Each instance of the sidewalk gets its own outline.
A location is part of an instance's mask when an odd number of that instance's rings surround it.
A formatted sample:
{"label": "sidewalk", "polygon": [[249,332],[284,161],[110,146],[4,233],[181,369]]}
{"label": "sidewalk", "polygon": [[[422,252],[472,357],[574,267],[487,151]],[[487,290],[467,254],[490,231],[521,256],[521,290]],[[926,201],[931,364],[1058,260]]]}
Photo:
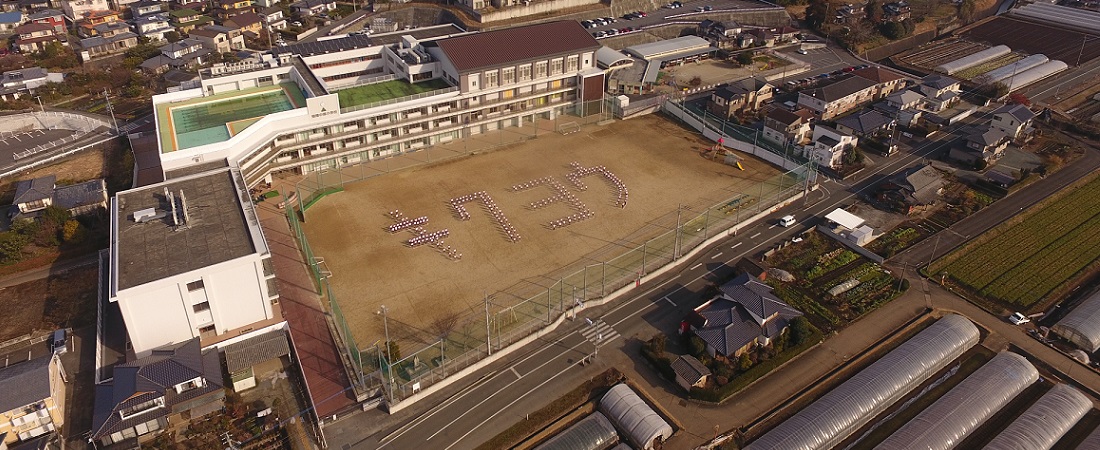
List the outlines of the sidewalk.
{"label": "sidewalk", "polygon": [[262,202],[256,207],[264,233],[271,249],[272,259],[277,277],[281,304],[285,318],[289,324],[292,341],[311,401],[318,417],[327,417],[355,403],[351,388],[333,339],[329,331],[326,314],[314,289],[313,282],[290,230],[284,211],[277,209],[274,202]]}

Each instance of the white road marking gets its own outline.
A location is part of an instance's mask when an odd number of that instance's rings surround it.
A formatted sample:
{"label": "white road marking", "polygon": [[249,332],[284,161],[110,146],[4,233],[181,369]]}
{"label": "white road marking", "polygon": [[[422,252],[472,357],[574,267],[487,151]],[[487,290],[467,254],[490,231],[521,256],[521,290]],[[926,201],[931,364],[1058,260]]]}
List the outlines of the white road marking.
{"label": "white road marking", "polygon": [[515,368],[514,366],[510,368],[511,372],[516,375],[517,379],[523,378],[522,377]]}
{"label": "white road marking", "polygon": [[743,242],[739,242],[730,247],[732,249],[734,249],[743,244],[741,243]]}
{"label": "white road marking", "polygon": [[674,306],[677,306],[677,304],[671,300],[668,296],[666,296],[662,298],[667,301]]}
{"label": "white road marking", "polygon": [[772,229],[776,227],[777,226],[776,224],[772,224],[772,225],[768,227],[768,229]]}
{"label": "white road marking", "polygon": [[760,236],[761,232],[758,232],[751,236],[750,235],[750,239],[753,239],[759,236]]}
{"label": "white road marking", "polygon": [[702,262],[691,267],[689,270],[694,270],[698,268],[702,265]]}
{"label": "white road marking", "polygon": [[715,259],[719,257],[724,253],[720,252],[714,255],[713,255],[711,259]]}
{"label": "white road marking", "polygon": [[[466,437],[507,409],[521,400],[525,397],[561,375],[575,366],[574,364],[571,364],[566,367],[554,375],[528,391],[492,414],[492,415],[473,427],[468,431],[457,439],[451,444],[443,449],[448,450],[460,442]],[[617,335],[613,337],[604,341],[604,342],[608,342],[618,337]]]}

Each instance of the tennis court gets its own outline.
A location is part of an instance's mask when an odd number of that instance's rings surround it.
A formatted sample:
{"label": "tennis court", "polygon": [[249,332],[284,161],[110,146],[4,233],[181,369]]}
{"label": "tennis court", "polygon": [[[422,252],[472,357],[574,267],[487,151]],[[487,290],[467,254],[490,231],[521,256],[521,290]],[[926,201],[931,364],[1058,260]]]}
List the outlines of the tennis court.
{"label": "tennis court", "polygon": [[403,80],[394,80],[348,88],[337,92],[341,108],[346,108],[388,100],[445,88],[451,86],[440,78],[413,84]]}
{"label": "tennis court", "polygon": [[304,99],[301,95],[297,86],[292,83],[285,83],[280,85],[249,89],[194,99],[174,104],[162,105],[158,109],[160,115],[162,146],[166,151],[190,148],[225,141],[266,115],[289,110],[304,104]]}

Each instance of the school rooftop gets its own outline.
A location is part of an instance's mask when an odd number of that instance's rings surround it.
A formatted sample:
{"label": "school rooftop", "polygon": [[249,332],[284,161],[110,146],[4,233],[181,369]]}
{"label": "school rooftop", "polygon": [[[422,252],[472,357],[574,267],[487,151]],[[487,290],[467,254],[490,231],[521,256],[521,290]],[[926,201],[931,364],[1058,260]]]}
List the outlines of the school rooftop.
{"label": "school rooftop", "polygon": [[[282,83],[277,85],[245,89],[194,98],[176,102],[160,104],[156,106],[157,125],[162,152],[167,153],[182,149],[226,140],[266,115],[287,110],[305,107],[305,97],[295,83]],[[208,127],[201,127],[200,132],[219,127],[229,127],[222,131],[199,138],[198,142],[182,142],[181,135],[190,133],[181,133],[173,120],[180,111],[201,105],[209,110],[220,109],[216,122],[210,122]],[[289,102],[289,108],[284,104],[268,104],[264,102],[249,101],[247,98],[282,90]],[[210,116],[204,120],[212,120]]]}

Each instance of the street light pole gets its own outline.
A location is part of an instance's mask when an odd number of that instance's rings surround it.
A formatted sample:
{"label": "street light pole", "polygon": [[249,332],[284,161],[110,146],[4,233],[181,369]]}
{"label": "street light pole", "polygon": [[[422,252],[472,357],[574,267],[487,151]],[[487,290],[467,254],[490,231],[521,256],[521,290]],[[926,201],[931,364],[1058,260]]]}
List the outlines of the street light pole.
{"label": "street light pole", "polygon": [[113,128],[117,136],[118,130],[117,121],[114,114],[113,107],[110,102],[109,96],[106,87],[103,92],[107,105],[107,109],[110,113],[112,121]]}
{"label": "street light pole", "polygon": [[42,102],[40,96],[35,96],[36,100],[37,100],[39,105],[40,105],[40,109],[44,114],[44,107]]}

